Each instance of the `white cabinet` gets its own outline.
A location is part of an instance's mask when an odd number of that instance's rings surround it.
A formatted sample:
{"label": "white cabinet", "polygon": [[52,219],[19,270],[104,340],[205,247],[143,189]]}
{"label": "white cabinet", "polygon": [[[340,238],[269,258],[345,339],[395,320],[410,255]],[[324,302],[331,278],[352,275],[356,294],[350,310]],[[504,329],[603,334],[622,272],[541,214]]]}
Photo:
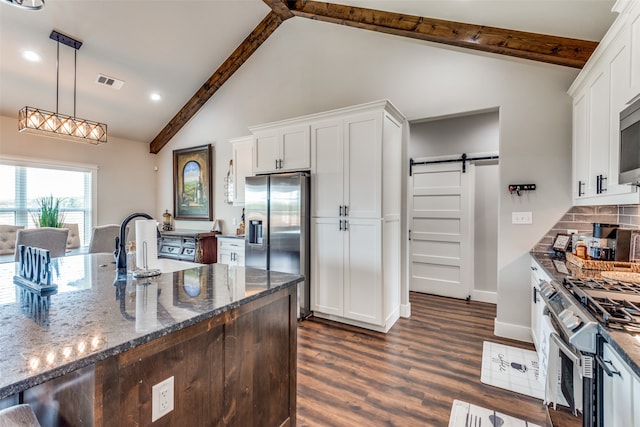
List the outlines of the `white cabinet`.
{"label": "white cabinet", "polygon": [[251,128],[255,141],[253,155],[253,172],[257,174],[263,173],[308,170],[310,167],[310,150],[309,127],[308,123],[303,125],[287,126],[269,126],[265,128],[255,127]]}
{"label": "white cabinet", "polygon": [[[620,185],[618,181],[619,155],[619,114],[635,93],[640,91],[632,88],[637,77],[633,75],[635,66],[636,73],[640,72],[640,62],[634,65],[634,57],[633,48],[638,49],[638,43],[630,37],[635,25],[640,25],[632,16],[631,10],[640,10],[637,0],[630,3],[619,3],[622,8],[619,16],[605,36],[596,50],[570,88],[569,93],[573,98],[573,175],[572,192],[575,205],[608,204],[630,204],[639,203],[640,197],[635,186]],[[635,4],[635,9],[628,5]]]}
{"label": "white cabinet", "polygon": [[629,12],[627,35],[628,45],[630,49],[630,92],[627,102],[639,96],[640,96],[640,2],[635,2],[632,6]]}
{"label": "white cabinet", "polygon": [[543,315],[545,304],[539,294],[540,286],[543,283],[552,279],[549,276],[539,264],[532,257],[531,262],[531,315],[531,333],[533,341],[537,351],[540,352],[541,348],[541,337],[543,325]]}
{"label": "white cabinet", "polygon": [[218,236],[217,239],[218,243],[217,254],[217,263],[239,266],[244,266],[245,242],[243,238],[223,237]]}
{"label": "white cabinet", "polygon": [[382,126],[383,122],[381,114],[377,112],[346,117],[342,119],[315,123],[311,125],[313,158],[312,167],[313,178],[312,205],[312,215],[316,217],[327,217],[346,216],[362,218],[379,218],[383,215],[381,211],[382,185]]}
{"label": "white cabinet", "polygon": [[233,189],[234,187],[233,202],[233,206],[244,206],[245,198],[245,177],[253,175],[252,171],[253,155],[253,136],[247,136],[245,137],[237,138],[230,140],[232,147],[233,173]]}
{"label": "white cabinet", "polygon": [[314,315],[375,330],[386,332],[399,317],[400,295],[400,220],[402,116],[387,102],[380,102],[338,111],[335,115],[328,113],[311,123],[312,243],[311,304]]}
{"label": "white cabinet", "polygon": [[639,425],[640,421],[635,403],[640,397],[638,394],[640,387],[640,381],[634,374],[630,367],[622,360],[614,349],[606,342],[603,345],[603,360],[604,364],[610,372],[611,377],[605,372],[603,375],[603,415],[605,427],[635,426]]}

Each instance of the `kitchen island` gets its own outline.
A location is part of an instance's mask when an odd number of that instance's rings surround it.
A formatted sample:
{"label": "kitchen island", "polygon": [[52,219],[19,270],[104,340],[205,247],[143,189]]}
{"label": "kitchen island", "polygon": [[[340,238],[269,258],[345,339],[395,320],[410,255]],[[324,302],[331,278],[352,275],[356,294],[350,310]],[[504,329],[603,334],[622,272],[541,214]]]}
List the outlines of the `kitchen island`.
{"label": "kitchen island", "polygon": [[[58,287],[54,294],[40,296],[12,282],[17,264],[0,264],[0,373],[0,403],[5,405],[23,401],[31,405],[42,424],[85,425],[151,425],[153,417],[153,386],[168,380],[173,380],[173,409],[158,417],[156,425],[211,425],[266,426],[295,425],[296,367],[296,285],[303,276],[214,264],[164,272],[159,276],[139,280],[117,274],[111,254],[94,254],[52,259],[54,282]],[[156,403],[156,409],[167,410],[166,402]]]}

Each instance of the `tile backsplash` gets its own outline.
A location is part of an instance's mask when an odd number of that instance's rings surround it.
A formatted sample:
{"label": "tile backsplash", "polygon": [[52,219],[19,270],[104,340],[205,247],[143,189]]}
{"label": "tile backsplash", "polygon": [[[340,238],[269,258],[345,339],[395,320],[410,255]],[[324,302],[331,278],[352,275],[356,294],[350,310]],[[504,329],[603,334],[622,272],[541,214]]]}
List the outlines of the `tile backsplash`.
{"label": "tile backsplash", "polygon": [[533,252],[553,252],[552,245],[555,238],[558,233],[566,233],[569,229],[578,231],[578,234],[590,235],[593,231],[593,223],[618,224],[622,227],[631,228],[640,228],[640,205],[614,205],[606,206],[602,205],[600,206],[575,206],[568,210],[563,216],[546,234],[533,248]]}

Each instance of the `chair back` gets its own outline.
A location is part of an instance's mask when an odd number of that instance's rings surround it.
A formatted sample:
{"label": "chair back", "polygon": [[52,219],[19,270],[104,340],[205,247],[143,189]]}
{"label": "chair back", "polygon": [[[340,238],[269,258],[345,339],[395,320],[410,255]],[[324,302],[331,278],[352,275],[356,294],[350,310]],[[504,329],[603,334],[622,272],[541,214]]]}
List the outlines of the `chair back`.
{"label": "chair back", "polygon": [[75,249],[80,247],[81,245],[79,233],[79,225],[76,223],[64,223],[63,228],[69,229],[69,232],[67,242],[67,249]]}
{"label": "chair back", "polygon": [[[49,250],[51,258],[61,257],[65,255],[67,241],[69,230],[64,228],[60,228],[42,227],[43,228],[17,230],[16,239],[16,248],[22,245]],[[16,249],[14,261],[19,261],[19,255]]]}
{"label": "chair back", "polygon": [[23,226],[7,225],[0,225],[0,255],[10,255],[15,253],[16,243],[16,236],[17,230],[25,228]]}
{"label": "chair back", "polygon": [[13,406],[0,410],[0,427],[14,427],[18,426],[23,427],[39,427],[41,426],[29,404],[18,404],[20,405]]}
{"label": "chair back", "polygon": [[106,253],[104,252],[113,253],[115,250],[115,237],[119,235],[119,230],[120,226],[116,224],[107,224],[93,227],[88,253]]}

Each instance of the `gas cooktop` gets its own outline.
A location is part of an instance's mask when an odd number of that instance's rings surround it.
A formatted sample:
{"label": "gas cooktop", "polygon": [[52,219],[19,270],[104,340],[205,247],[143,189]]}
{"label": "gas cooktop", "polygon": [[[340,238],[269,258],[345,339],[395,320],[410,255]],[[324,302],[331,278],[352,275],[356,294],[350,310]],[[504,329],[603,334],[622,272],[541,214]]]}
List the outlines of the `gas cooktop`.
{"label": "gas cooktop", "polygon": [[563,282],[564,286],[580,303],[590,313],[605,327],[636,333],[640,332],[640,284],[609,279],[583,279],[572,277],[566,277]]}

